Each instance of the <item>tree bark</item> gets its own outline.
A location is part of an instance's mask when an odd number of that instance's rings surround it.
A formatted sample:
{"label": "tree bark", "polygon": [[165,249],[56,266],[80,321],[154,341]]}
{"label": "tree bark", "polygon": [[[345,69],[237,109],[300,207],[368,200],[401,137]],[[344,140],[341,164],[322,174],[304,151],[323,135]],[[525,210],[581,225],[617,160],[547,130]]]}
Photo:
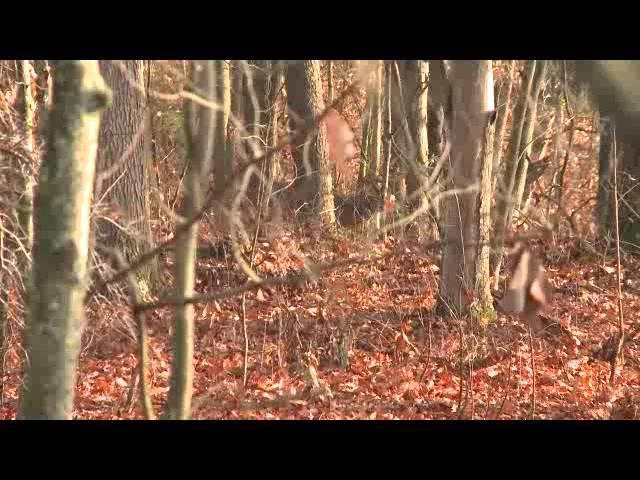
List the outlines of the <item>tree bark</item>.
{"label": "tree bark", "polygon": [[[524,129],[524,142],[522,146],[522,152],[519,157],[514,194],[514,208],[520,211],[524,192],[529,164],[533,149],[534,143],[542,141],[542,139],[534,139],[534,134],[537,121],[538,104],[541,91],[546,79],[546,74],[547,62],[543,60],[538,62],[535,72],[532,86],[530,103],[527,109],[526,118]],[[509,217],[508,222],[511,222]]]}
{"label": "tree bark", "polygon": [[504,249],[504,240],[507,228],[510,224],[511,214],[513,203],[513,193],[515,186],[518,164],[522,151],[521,147],[524,143],[523,138],[527,111],[530,101],[537,61],[531,59],[527,64],[527,69],[521,92],[514,110],[511,133],[507,150],[507,161],[501,183],[496,190],[496,217],[495,228],[496,243],[493,263],[494,267],[495,288],[497,290]]}
{"label": "tree bark", "polygon": [[[297,178],[293,186],[299,193],[298,199],[310,206],[314,206],[324,226],[335,226],[335,208],[334,204],[332,170],[327,149],[326,126],[323,122],[317,130],[309,135],[302,144],[292,146]],[[309,60],[290,64],[287,71],[287,86],[289,113],[292,131],[302,130],[323,112],[325,107],[324,103],[319,61]]]}
{"label": "tree bark", "polygon": [[636,133],[640,123],[639,119],[626,119],[626,124],[621,130],[616,126],[614,134],[614,151],[622,168],[618,169],[619,221],[620,239],[629,244],[635,246],[634,253],[638,253],[640,249],[640,189],[637,188],[638,178],[640,178],[640,141]]}
{"label": "tree bark", "polygon": [[[224,60],[216,60],[213,65],[214,69],[213,88],[215,92],[215,96],[212,102],[222,106],[222,110],[215,111],[213,117],[215,138],[213,152],[214,157],[213,162],[214,183],[216,189],[222,189],[228,182],[232,172],[232,168],[231,153],[226,140],[231,105],[231,96],[229,66]],[[207,166],[203,165],[205,176],[207,173]]]}
{"label": "tree bark", "polygon": [[406,169],[407,173],[407,195],[412,211],[423,207],[426,200],[426,195],[422,190],[426,177],[429,159],[427,126],[428,118],[428,91],[427,86],[429,71],[429,63],[422,60],[401,62],[403,67],[405,110],[407,119],[408,133],[406,145],[407,163]]}
{"label": "tree bark", "polygon": [[[98,153],[98,168],[95,199],[100,203],[105,203],[116,210],[116,220],[124,229],[115,226],[112,222],[102,221],[98,224],[98,241],[109,247],[117,246],[129,262],[143,252],[153,248],[153,240],[150,221],[149,180],[146,169],[144,141],[145,131],[145,116],[146,100],[143,73],[143,61],[136,60],[100,61],[100,69],[105,81],[114,93],[112,106],[105,112],[100,131],[100,147]],[[159,279],[158,260],[154,259],[140,270],[139,279],[152,290],[156,288]]]}
{"label": "tree bark", "polygon": [[384,74],[383,71],[383,63],[380,61],[376,61],[376,67],[371,74],[369,80],[366,111],[362,129],[362,144],[358,185],[363,188],[366,178],[378,178],[381,172],[382,158],[382,121],[383,117],[382,112]]}
{"label": "tree bark", "polygon": [[22,91],[24,100],[24,146],[25,150],[30,156],[33,161],[29,166],[23,166],[22,174],[24,182],[23,187],[23,192],[18,205],[19,219],[20,226],[22,229],[26,245],[28,251],[30,251],[33,243],[33,198],[34,180],[32,169],[35,170],[36,164],[34,156],[35,152],[34,144],[36,104],[32,87],[31,65],[29,60],[21,60]]}
{"label": "tree bark", "polygon": [[613,203],[612,192],[613,178],[614,146],[613,139],[614,123],[611,117],[605,117],[601,115],[600,126],[599,176],[597,196],[597,221],[602,234],[605,236],[611,233],[612,227],[612,219]]}
{"label": "tree bark", "polygon": [[[515,77],[515,68],[518,61],[512,60],[509,67],[508,75],[504,78],[502,86],[497,97],[497,111],[493,152],[494,157],[493,161],[494,183],[495,190],[495,179],[497,179],[502,160],[504,137],[505,137],[507,121],[510,112],[513,88],[516,82]],[[507,88],[503,88],[506,82]]]}
{"label": "tree bark", "polygon": [[491,319],[493,310],[489,288],[488,245],[478,245],[489,235],[492,152],[493,141],[491,124],[494,114],[492,61],[453,61],[451,69],[452,103],[451,158],[451,191],[445,202],[445,223],[443,229],[444,242],[442,264],[441,296],[445,312],[457,314],[467,312],[472,305],[476,308],[476,314],[486,319]]}
{"label": "tree bark", "polygon": [[87,285],[90,213],[91,198],[94,179],[101,113],[109,101],[109,94],[101,77],[97,61],[57,61],[54,79],[54,101],[51,110],[46,154],[42,164],[35,202],[34,227],[34,258],[26,340],[29,361],[21,399],[19,418],[34,419],[70,419],[72,414],[77,363],[80,347],[85,290]]}
{"label": "tree bark", "polygon": [[[429,163],[429,171],[430,175],[434,173],[433,169],[439,162],[444,152],[445,145],[450,135],[451,97],[451,91],[444,60],[429,61],[429,80],[427,126],[428,150],[431,157]],[[433,203],[433,213],[439,223],[441,219],[441,201]],[[441,179],[433,185],[434,194],[438,194],[441,189]],[[442,167],[440,178],[445,177],[444,173],[448,171],[446,163]]]}

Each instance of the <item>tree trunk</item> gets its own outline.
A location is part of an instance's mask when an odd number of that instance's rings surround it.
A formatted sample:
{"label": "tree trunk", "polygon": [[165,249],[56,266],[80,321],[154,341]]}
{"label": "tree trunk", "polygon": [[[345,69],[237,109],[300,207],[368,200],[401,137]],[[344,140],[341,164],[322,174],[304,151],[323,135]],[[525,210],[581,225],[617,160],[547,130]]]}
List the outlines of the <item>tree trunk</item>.
{"label": "tree trunk", "polygon": [[[297,198],[309,205],[313,205],[318,213],[322,222],[326,226],[335,226],[335,211],[333,193],[332,169],[327,149],[326,126],[323,122],[317,130],[308,135],[302,143],[293,146],[293,156],[296,168],[297,179],[293,187],[301,194]],[[324,110],[324,103],[319,61],[311,60],[306,60],[289,65],[287,72],[287,86],[289,113],[292,130],[296,132],[309,126]]]}
{"label": "tree trunk", "polygon": [[[193,217],[202,207],[202,192],[211,155],[215,151],[217,111],[185,100],[185,128],[190,162],[187,172],[185,194],[182,216],[186,218]],[[172,364],[170,388],[165,416],[171,419],[190,419],[193,381],[194,321],[194,309],[192,304],[176,306],[175,312],[174,355]],[[195,265],[199,222],[194,222],[189,228],[178,233],[175,252],[176,298],[186,298],[194,295]],[[209,99],[215,98],[217,89],[215,80],[219,73],[219,66],[213,60],[196,62],[193,77],[193,85]]]}
{"label": "tree trunk", "polygon": [[22,174],[24,182],[23,188],[23,192],[18,205],[19,217],[19,221],[24,237],[27,250],[30,251],[33,243],[33,221],[32,217],[33,205],[33,197],[34,181],[32,168],[35,171],[36,165],[34,156],[35,152],[34,145],[36,104],[32,87],[31,65],[29,60],[21,60],[22,85],[22,89],[24,101],[24,146],[25,150],[33,160],[29,166],[24,165]]}
{"label": "tree trunk", "polygon": [[379,177],[381,173],[382,157],[382,125],[383,80],[384,74],[382,61],[377,61],[376,66],[369,79],[366,113],[362,129],[362,146],[359,175],[359,186],[363,188],[366,177],[373,178]]}
{"label": "tree trunk", "polygon": [[429,63],[422,60],[402,62],[403,70],[405,110],[407,119],[408,130],[407,147],[406,152],[408,156],[407,161],[407,196],[412,210],[423,208],[426,198],[425,193],[422,189],[426,179],[428,160],[429,156],[427,126],[428,117],[427,84],[429,72]]}
{"label": "tree trunk", "polygon": [[536,65],[536,60],[529,60],[527,64],[527,71],[524,79],[523,86],[513,113],[512,129],[507,150],[507,160],[501,182],[496,190],[496,218],[495,227],[496,245],[493,263],[495,283],[493,288],[498,289],[499,277],[503,255],[505,234],[510,221],[513,202],[512,194],[514,190],[519,159],[522,150],[520,146],[524,144],[523,137],[527,111],[530,101]]}
{"label": "tree trunk", "polygon": [[238,124],[245,125],[251,120],[245,119],[245,97],[246,89],[244,76],[245,75],[241,60],[232,60],[229,65],[230,87],[231,87],[230,100],[230,114],[236,121],[228,121],[227,138],[227,142],[231,158],[245,161],[248,157],[248,152],[245,141],[241,139],[241,131],[238,127]]}
{"label": "tree trunk", "polygon": [[[507,120],[510,114],[513,87],[516,82],[515,77],[515,73],[517,61],[513,59],[510,63],[508,75],[504,78],[502,87],[501,87],[497,97],[497,111],[495,133],[493,152],[494,157],[493,161],[494,183],[493,188],[495,191],[495,185],[501,165],[504,139],[506,130]],[[506,82],[507,88],[503,88]]]}
{"label": "tree trunk", "polygon": [[452,101],[451,162],[451,181],[450,188],[454,190],[445,200],[445,223],[443,228],[444,240],[442,267],[441,295],[445,312],[459,314],[468,311],[473,305],[478,320],[492,318],[494,314],[489,287],[488,244],[478,245],[489,236],[491,189],[491,175],[493,138],[490,125],[494,112],[492,61],[453,61],[451,69]]}
{"label": "tree trunk", "polygon": [[[618,184],[620,219],[620,240],[635,246],[634,253],[640,252],[640,189],[637,188],[638,178],[640,178],[640,141],[636,133],[640,122],[636,119],[625,120],[627,124],[621,130],[616,126],[614,134],[614,151],[621,164],[622,168],[618,169],[619,174]],[[624,120],[620,119],[618,123]],[[634,129],[631,125],[635,125]]]}
{"label": "tree trunk", "polygon": [[[524,129],[524,138],[518,163],[514,195],[514,209],[520,211],[524,192],[528,169],[534,143],[542,141],[540,138],[534,139],[534,134],[537,121],[538,104],[541,91],[546,79],[546,75],[547,61],[539,61],[535,71],[531,94],[531,100],[527,109],[526,118]],[[511,222],[509,217],[508,222]]]}
{"label": "tree trunk", "polygon": [[389,98],[390,116],[390,135],[387,140],[388,147],[391,153],[390,157],[389,174],[392,187],[389,193],[393,193],[401,206],[405,206],[407,198],[406,180],[408,159],[410,155],[409,148],[410,143],[406,112],[404,99],[406,95],[401,71],[400,62],[396,61],[386,61],[387,74],[386,79],[388,86],[387,90]]}
{"label": "tree trunk", "polygon": [[607,236],[612,230],[612,218],[613,204],[612,191],[613,179],[614,145],[613,141],[614,123],[611,117],[606,117],[601,115],[600,126],[599,176],[599,181],[597,195],[597,221],[603,236]]}
{"label": "tree trunk", "polygon": [[[444,61],[429,61],[429,82],[427,124],[428,150],[431,157],[429,164],[429,175],[433,174],[435,168],[444,152],[445,144],[450,136],[451,90]],[[433,214],[440,223],[441,209],[440,200],[433,204]],[[439,179],[433,186],[434,196],[438,194],[441,189],[441,183]],[[441,171],[446,173],[447,167],[445,162]],[[445,177],[441,174],[439,178]]]}
{"label": "tree trunk", "polygon": [[[259,60],[249,62],[249,78],[245,79],[245,87],[246,93],[244,109],[245,115],[245,120],[248,125],[248,133],[251,137],[250,144],[260,152],[264,151],[265,147],[275,145],[273,141],[274,128],[277,128],[277,115],[275,102],[280,91],[281,81],[281,72],[279,66],[272,61]],[[277,173],[277,162],[272,160],[266,164],[265,179],[270,178],[273,173]]]}
{"label": "tree trunk", "polygon": [[[214,154],[213,165],[214,180],[216,189],[220,190],[225,187],[231,176],[232,170],[231,154],[230,150],[227,146],[226,136],[230,112],[231,95],[229,69],[228,64],[223,60],[216,60],[214,64],[213,88],[215,92],[214,103],[222,105],[222,109],[214,113],[214,133],[215,137],[213,150]],[[207,170],[206,165],[203,165],[203,174],[207,175]]]}
{"label": "tree trunk", "polygon": [[390,181],[392,158],[392,146],[393,108],[392,81],[392,62],[384,62],[383,73],[384,94],[382,97],[382,127],[384,130],[383,137],[385,140],[381,148],[383,156],[382,163],[382,185],[378,208],[375,217],[375,225],[376,229],[380,229],[383,223],[384,204],[389,194]]}
{"label": "tree trunk", "polygon": [[[146,169],[144,141],[145,129],[145,108],[146,100],[143,75],[143,60],[106,61],[100,60],[100,69],[106,83],[113,90],[113,104],[105,113],[101,124],[95,199],[100,204],[107,204],[116,211],[116,221],[120,227],[108,221],[101,221],[98,226],[100,243],[109,247],[117,246],[123,253],[128,262],[153,247],[150,219],[149,186],[148,176]],[[153,259],[140,270],[140,279],[151,290],[155,289],[159,280],[158,259]]]}
{"label": "tree trunk", "polygon": [[529,208],[532,190],[534,185],[545,173],[551,163],[547,155],[548,149],[551,144],[553,131],[556,124],[555,118],[557,113],[554,110],[548,117],[545,128],[540,128],[536,135],[544,139],[543,143],[536,157],[535,163],[530,164],[527,172],[521,204],[523,211]]}
{"label": "tree trunk", "polygon": [[97,61],[57,61],[54,78],[54,102],[51,110],[46,154],[42,164],[34,211],[34,257],[26,341],[29,360],[22,394],[19,418],[36,419],[70,419],[72,414],[77,364],[80,348],[85,291],[87,285],[90,213],[90,208],[96,161],[101,112],[109,103],[109,94],[101,77]]}
{"label": "tree trunk", "polygon": [[327,64],[327,77],[328,83],[327,94],[328,102],[330,105],[333,101],[334,95],[334,74],[333,70],[334,62],[328,59]]}

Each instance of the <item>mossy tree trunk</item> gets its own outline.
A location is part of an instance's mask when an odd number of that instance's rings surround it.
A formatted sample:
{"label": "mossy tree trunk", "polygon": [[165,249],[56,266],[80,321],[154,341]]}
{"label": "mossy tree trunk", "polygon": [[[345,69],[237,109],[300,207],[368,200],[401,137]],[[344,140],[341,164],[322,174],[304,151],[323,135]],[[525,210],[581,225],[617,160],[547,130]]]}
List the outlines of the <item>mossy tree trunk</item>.
{"label": "mossy tree trunk", "polygon": [[101,77],[97,61],[55,61],[54,90],[54,100],[50,114],[46,153],[42,163],[35,202],[34,223],[34,257],[26,337],[28,361],[24,386],[22,391],[19,418],[36,419],[70,419],[72,414],[77,362],[80,351],[81,331],[85,293],[87,284],[91,197],[94,178],[101,112],[108,105],[109,95]]}

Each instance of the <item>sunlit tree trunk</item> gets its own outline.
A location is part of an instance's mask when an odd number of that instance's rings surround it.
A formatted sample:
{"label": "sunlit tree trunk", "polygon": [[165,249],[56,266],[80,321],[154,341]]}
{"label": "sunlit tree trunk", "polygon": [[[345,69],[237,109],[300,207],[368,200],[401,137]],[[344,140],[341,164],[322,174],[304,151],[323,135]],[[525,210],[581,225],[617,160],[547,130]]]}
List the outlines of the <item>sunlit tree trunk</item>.
{"label": "sunlit tree trunk", "polygon": [[32,217],[33,205],[34,174],[32,170],[36,169],[34,142],[35,128],[35,120],[36,104],[32,87],[32,78],[31,74],[32,68],[29,60],[23,60],[20,62],[21,68],[22,91],[24,102],[24,146],[25,150],[30,156],[32,160],[31,165],[24,165],[22,174],[24,181],[23,192],[18,206],[20,225],[22,229],[27,250],[30,251],[33,241],[33,221]]}
{"label": "sunlit tree trunk", "polygon": [[442,263],[442,278],[440,295],[443,301],[441,307],[447,313],[459,314],[473,307],[478,320],[490,320],[494,315],[490,291],[489,263],[489,245],[485,244],[489,235],[493,134],[491,125],[495,114],[492,65],[492,61],[453,61],[451,70],[452,104],[451,157],[451,181],[447,188],[449,195],[445,201],[444,241]]}
{"label": "sunlit tree trunk", "polygon": [[90,213],[101,113],[108,104],[109,95],[101,77],[97,61],[56,61],[53,90],[54,100],[50,114],[46,153],[42,163],[35,202],[34,223],[34,259],[26,338],[28,361],[18,418],[37,419],[70,419],[72,414],[77,364],[80,348],[85,292],[87,286]]}
{"label": "sunlit tree trunk", "polygon": [[534,77],[531,94],[531,99],[527,110],[524,131],[524,142],[522,146],[520,158],[517,169],[516,180],[514,187],[514,210],[520,210],[524,193],[529,163],[533,149],[535,143],[539,143],[543,141],[541,138],[534,138],[534,134],[537,123],[537,118],[539,98],[546,79],[546,75],[547,61],[538,61]]}
{"label": "sunlit tree trunk", "polygon": [[[296,189],[302,194],[298,198],[310,205],[314,206],[323,224],[327,226],[335,226],[335,209],[334,204],[332,170],[327,148],[326,125],[322,124],[315,132],[308,135],[303,140],[293,147],[293,156],[297,172]],[[320,62],[313,60],[306,60],[290,64],[287,71],[287,86],[289,115],[292,131],[297,132],[309,126],[325,109],[320,72]]]}

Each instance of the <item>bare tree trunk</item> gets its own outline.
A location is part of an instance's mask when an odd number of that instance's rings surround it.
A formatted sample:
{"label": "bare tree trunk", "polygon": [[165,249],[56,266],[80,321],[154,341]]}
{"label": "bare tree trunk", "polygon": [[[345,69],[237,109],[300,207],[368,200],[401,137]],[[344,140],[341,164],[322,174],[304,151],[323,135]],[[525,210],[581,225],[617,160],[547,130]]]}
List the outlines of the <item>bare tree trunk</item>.
{"label": "bare tree trunk", "polygon": [[[245,118],[245,97],[246,89],[244,76],[245,76],[241,61],[237,60],[232,60],[229,65],[230,85],[231,89],[230,108],[230,114],[242,125],[251,121]],[[234,122],[228,122],[227,139],[231,157],[246,161],[248,154],[245,142],[241,139],[241,133]]]}
{"label": "bare tree trunk", "polygon": [[429,72],[429,63],[422,60],[403,62],[405,109],[407,120],[409,135],[407,139],[408,146],[407,151],[407,196],[412,209],[419,209],[423,207],[426,197],[422,189],[426,179],[427,167],[429,160],[427,124],[428,117],[427,84]]}
{"label": "bare tree trunk", "polygon": [[[106,83],[113,91],[113,104],[104,114],[100,132],[100,147],[98,153],[98,171],[96,177],[96,201],[100,204],[107,204],[116,210],[116,221],[121,228],[108,221],[99,222],[99,243],[111,247],[115,245],[124,253],[126,260],[130,261],[153,246],[150,218],[149,185],[145,159],[144,136],[150,132],[145,132],[145,109],[146,99],[143,72],[143,61],[139,60],[109,61],[100,61],[100,69]],[[158,259],[153,259],[141,270],[139,279],[151,290],[155,289],[159,280]]]}
{"label": "bare tree trunk", "polygon": [[[618,157],[622,170],[618,169],[619,184],[618,189],[620,201],[619,219],[620,237],[626,244],[634,246],[634,254],[640,250],[640,192],[637,186],[640,175],[640,141],[636,133],[640,123],[637,118],[620,118],[616,124],[614,137],[615,145],[614,151]],[[623,129],[617,126],[624,122]]]}
{"label": "bare tree trunk", "polygon": [[[550,194],[553,196],[558,187],[557,183],[560,170],[560,157],[562,137],[564,125],[564,121],[562,101],[563,95],[558,91],[556,107],[556,133],[554,143],[554,152],[552,162],[552,176]],[[547,208],[547,216],[549,213],[549,209],[551,205],[549,201]]]}
{"label": "bare tree trunk", "polygon": [[334,93],[334,75],[333,68],[334,64],[332,60],[328,60],[327,63],[328,90],[327,95],[329,104],[333,103]]}
{"label": "bare tree trunk", "polygon": [[[182,217],[191,219],[202,207],[202,190],[206,177],[205,173],[209,170],[211,157],[215,149],[217,112],[211,109],[185,100],[185,130],[187,135],[188,153],[190,160],[187,175]],[[190,419],[193,381],[194,321],[193,304],[175,306],[174,356],[172,364],[170,388],[166,416],[171,419]],[[195,222],[189,228],[178,233],[175,269],[177,298],[186,298],[193,295],[195,278],[195,265],[199,222]],[[217,94],[216,79],[220,75],[216,61],[198,61],[194,67],[193,83],[208,101],[213,101]]]}
{"label": "bare tree trunk", "polygon": [[599,176],[599,181],[597,195],[597,208],[596,212],[598,225],[601,231],[605,236],[611,232],[612,228],[612,213],[613,209],[611,192],[613,181],[613,162],[617,160],[613,156],[613,133],[614,123],[611,117],[601,115],[600,126]]}
{"label": "bare tree trunk", "polygon": [[541,91],[546,79],[546,75],[547,61],[541,60],[537,65],[534,77],[531,94],[531,99],[526,115],[526,119],[524,129],[524,142],[522,146],[522,151],[527,153],[521,154],[518,162],[516,180],[514,194],[514,209],[520,210],[522,202],[530,159],[534,143],[542,140],[533,138],[537,121],[538,104]]}
{"label": "bare tree trunk", "polygon": [[[501,165],[504,139],[506,130],[507,120],[510,112],[513,88],[516,82],[515,77],[515,73],[517,61],[511,60],[507,77],[503,79],[503,84],[497,97],[497,110],[494,145],[493,150],[494,159],[493,160],[493,167],[494,177],[493,188],[495,191],[495,185]],[[506,82],[507,88],[503,88]]]}
{"label": "bare tree trunk", "polygon": [[384,74],[382,61],[376,61],[376,67],[371,74],[369,81],[366,112],[362,130],[362,146],[359,176],[359,183],[360,188],[365,184],[365,177],[374,178],[380,175],[382,167],[382,122],[383,83]]}
{"label": "bare tree trunk", "polygon": [[386,61],[388,89],[391,119],[390,134],[388,141],[391,154],[390,161],[390,179],[392,187],[390,191],[398,200],[399,205],[405,206],[407,198],[406,178],[407,172],[407,160],[410,154],[408,150],[409,142],[409,134],[404,99],[406,95],[404,83],[399,61]]}
{"label": "bare tree trunk", "polygon": [[34,211],[34,258],[26,342],[29,359],[21,399],[19,418],[34,419],[70,419],[72,414],[77,364],[80,348],[85,291],[88,278],[88,263],[90,208],[96,161],[101,112],[108,106],[109,94],[101,77],[97,61],[56,61],[54,81],[54,102],[51,110],[46,154],[42,164]]}
{"label": "bare tree trunk", "polygon": [[445,312],[459,314],[468,310],[476,300],[480,310],[475,312],[483,318],[491,316],[493,309],[489,294],[488,255],[485,245],[479,245],[480,240],[487,237],[490,208],[491,174],[492,156],[490,156],[493,143],[490,123],[495,113],[492,66],[492,61],[453,61],[451,69],[452,101],[453,115],[451,137],[452,146],[451,177],[451,191],[445,202],[444,244],[442,262],[442,278],[440,294]]}
{"label": "bare tree trunk", "polygon": [[[295,187],[301,194],[300,199],[310,205],[314,205],[324,226],[335,226],[335,211],[333,191],[332,169],[327,149],[326,126],[323,122],[316,132],[310,134],[301,145],[293,145],[293,156],[298,177]],[[299,131],[307,126],[324,111],[324,104],[319,61],[309,60],[290,64],[287,71],[287,85],[289,112],[292,130]]]}
{"label": "bare tree trunk", "polygon": [[213,81],[215,90],[215,94],[214,103],[222,106],[222,110],[215,112],[213,120],[214,124],[214,133],[215,137],[214,146],[214,159],[213,166],[215,187],[220,190],[227,184],[232,172],[232,165],[230,152],[227,146],[226,135],[230,113],[230,107],[231,97],[229,69],[227,63],[223,60],[218,60],[214,62],[214,77]]}
{"label": "bare tree trunk", "polygon": [[[429,173],[433,174],[433,169],[440,159],[444,152],[444,147],[450,135],[451,94],[451,90],[444,61],[429,61],[429,81],[427,127],[428,145],[428,150],[431,157],[429,164]],[[440,201],[433,204],[433,213],[437,221],[440,221],[441,211]],[[441,188],[441,182],[439,179],[433,186],[436,195]],[[442,172],[447,172],[446,164],[444,164]]]}
{"label": "bare tree trunk", "polygon": [[524,188],[524,192],[522,196],[521,206],[522,210],[526,210],[530,204],[531,194],[533,186],[537,180],[543,176],[551,163],[547,156],[547,152],[551,144],[553,131],[556,124],[555,118],[557,113],[555,111],[550,114],[544,129],[542,127],[537,135],[545,139],[539,151],[535,164],[530,164],[526,176]]}
{"label": "bare tree trunk", "polygon": [[18,207],[19,215],[19,222],[22,229],[27,249],[31,252],[31,247],[33,243],[33,198],[34,180],[32,170],[35,170],[36,164],[34,156],[35,152],[34,146],[35,124],[35,117],[36,105],[32,88],[31,65],[29,60],[21,60],[22,91],[24,100],[24,112],[25,116],[24,131],[24,147],[26,152],[31,156],[32,162],[29,166],[25,165],[22,173],[24,181],[23,193],[20,199]]}
{"label": "bare tree trunk", "polygon": [[495,227],[496,243],[493,263],[494,267],[494,289],[498,289],[499,277],[504,250],[504,242],[505,234],[510,222],[513,202],[512,194],[514,190],[518,165],[522,150],[524,130],[527,110],[530,103],[532,88],[537,61],[531,59],[527,64],[527,70],[522,89],[514,110],[511,135],[509,141],[507,152],[507,161],[501,183],[496,190],[496,218]]}
{"label": "bare tree trunk", "polygon": [[[278,100],[281,96],[284,79],[282,68],[278,63],[271,65],[271,74],[268,80],[268,84],[267,93],[268,97],[266,102],[267,108],[265,116],[268,127],[268,131],[266,141],[268,146],[272,148],[278,144],[278,129],[280,116],[280,112],[278,108]],[[267,166],[269,185],[271,186],[273,182],[280,174],[280,156],[277,152],[271,158]]]}
{"label": "bare tree trunk", "polygon": [[385,62],[383,71],[384,79],[384,94],[382,98],[382,127],[384,131],[383,137],[385,140],[381,148],[383,156],[382,165],[382,186],[378,210],[375,216],[375,225],[376,229],[380,229],[383,223],[384,204],[389,194],[390,181],[392,158],[392,143],[391,139],[393,123],[392,122],[393,113],[392,80],[391,81],[392,70],[392,66],[391,62]]}

